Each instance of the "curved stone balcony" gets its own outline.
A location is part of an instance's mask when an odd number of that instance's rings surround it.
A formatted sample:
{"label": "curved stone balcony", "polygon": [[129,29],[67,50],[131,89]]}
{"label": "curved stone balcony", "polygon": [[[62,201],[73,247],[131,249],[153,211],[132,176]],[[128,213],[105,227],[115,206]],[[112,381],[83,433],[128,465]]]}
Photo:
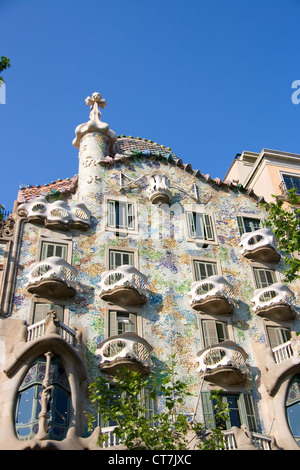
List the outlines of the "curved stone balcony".
{"label": "curved stone balcony", "polygon": [[76,293],[76,284],[78,272],[77,268],[71,265],[61,258],[56,256],[53,256],[42,260],[31,265],[28,275],[27,291],[30,293],[45,297],[51,296],[53,298],[72,298]]}
{"label": "curved stone balcony", "polygon": [[193,308],[204,313],[219,314],[223,314],[232,313],[234,309],[234,298],[232,286],[222,276],[214,275],[200,281],[193,282],[191,286],[191,292],[190,290],[191,299],[190,303]]}
{"label": "curved stone balcony", "polygon": [[238,385],[244,383],[247,377],[247,371],[246,360],[248,356],[242,348],[232,341],[228,340],[217,344],[212,345],[204,349],[197,354],[196,361],[198,364],[198,372],[203,376],[204,380],[223,386],[234,385]]}
{"label": "curved stone balcony", "polygon": [[169,182],[168,177],[164,174],[159,173],[161,172],[153,172],[149,177],[149,185],[147,189],[148,194],[150,202],[154,204],[162,204],[164,203],[169,204],[170,199],[172,195],[171,191],[169,189]]}
{"label": "curved stone balcony", "polygon": [[242,235],[240,244],[238,245],[242,247],[241,254],[249,259],[266,262],[278,262],[281,258],[280,254],[277,250],[275,240],[273,233],[270,229],[266,228],[262,228],[253,232],[247,232]]}
{"label": "curved stone balcony", "polygon": [[253,310],[256,314],[272,320],[283,321],[293,319],[295,318],[295,312],[294,308],[295,304],[295,297],[292,291],[285,285],[281,283],[276,283],[261,289],[257,289],[254,293],[254,297],[250,300],[255,304]]}
{"label": "curved stone balcony", "polygon": [[113,336],[100,343],[95,353],[99,358],[99,367],[101,371],[106,373],[109,375],[115,375],[120,367],[124,366],[130,370],[137,371],[146,376],[150,371],[152,363],[150,356],[150,354],[153,348],[147,341],[136,334],[132,332],[127,332],[119,335]]}
{"label": "curved stone balcony", "polygon": [[47,228],[59,230],[67,230],[70,228],[85,230],[90,226],[90,220],[91,214],[84,204],[69,205],[64,201],[57,201],[50,203],[45,197],[39,197],[27,203],[21,204],[18,209],[18,214],[27,217],[28,221],[33,223],[44,224]]}
{"label": "curved stone balcony", "polygon": [[130,265],[122,265],[112,270],[104,272],[99,283],[100,291],[100,297],[107,302],[118,303],[125,305],[139,305],[144,304],[147,300],[146,290],[147,288],[147,278],[134,267]]}

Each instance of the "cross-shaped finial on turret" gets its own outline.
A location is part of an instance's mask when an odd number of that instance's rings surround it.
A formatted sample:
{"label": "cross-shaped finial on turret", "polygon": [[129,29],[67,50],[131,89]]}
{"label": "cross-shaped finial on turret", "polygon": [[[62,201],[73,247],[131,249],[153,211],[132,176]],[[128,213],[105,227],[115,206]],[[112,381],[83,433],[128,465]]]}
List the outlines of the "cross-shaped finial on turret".
{"label": "cross-shaped finial on turret", "polygon": [[89,95],[86,99],[85,102],[88,107],[89,105],[91,110],[90,115],[90,119],[96,121],[101,119],[101,113],[99,109],[100,106],[102,109],[107,105],[106,100],[102,98],[101,94],[97,92],[94,92],[91,97]]}

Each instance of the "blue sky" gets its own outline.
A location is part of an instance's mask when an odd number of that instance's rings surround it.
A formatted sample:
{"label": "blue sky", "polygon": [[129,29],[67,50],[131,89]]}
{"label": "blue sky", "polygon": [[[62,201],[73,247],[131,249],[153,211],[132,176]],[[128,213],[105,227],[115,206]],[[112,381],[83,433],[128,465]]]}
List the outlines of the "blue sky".
{"label": "blue sky", "polygon": [[0,0],[0,54],[11,58],[11,68],[2,73],[6,83],[6,104],[0,104],[1,168],[0,202],[11,210],[20,184],[44,184],[60,178],[72,177],[78,172],[78,150],[72,146],[75,127],[88,120],[89,109],[83,100],[97,90],[108,101],[101,118],[117,133],[150,139],[171,148],[176,155],[203,173],[223,178],[235,155],[245,150],[259,152],[263,147],[300,154],[300,106],[292,103],[292,82],[300,79],[300,0],[154,0],[150,1],[140,0]]}

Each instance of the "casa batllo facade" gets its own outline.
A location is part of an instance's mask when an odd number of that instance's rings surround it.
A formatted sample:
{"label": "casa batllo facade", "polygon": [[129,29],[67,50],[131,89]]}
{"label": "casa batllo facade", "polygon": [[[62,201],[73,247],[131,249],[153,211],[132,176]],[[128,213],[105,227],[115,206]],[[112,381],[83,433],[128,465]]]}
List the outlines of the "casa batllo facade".
{"label": "casa batllo facade", "polygon": [[[282,259],[271,231],[263,226],[267,215],[260,204],[261,200],[251,189],[204,175],[180,159],[168,148],[144,139],[116,135],[102,119],[100,110],[107,102],[96,92],[85,101],[90,108],[89,121],[76,127],[73,145],[79,149],[79,175],[45,185],[20,189],[13,214],[1,222],[0,243],[1,304],[0,357],[1,372],[0,393],[0,445],[2,449],[98,449],[97,440],[100,431],[108,433],[106,447],[121,448],[114,440],[113,427],[102,423],[88,436],[84,411],[90,411],[87,388],[92,379],[101,374],[111,379],[122,364],[145,375],[162,368],[172,354],[176,354],[176,371],[187,383],[190,394],[181,410],[194,420],[205,423],[209,429],[214,423],[213,404],[209,397],[212,390],[219,389],[230,410],[230,420],[223,429],[227,449],[299,449],[300,430],[297,415],[300,398],[300,366],[297,335],[299,285],[285,285],[282,280]],[[162,401],[148,406],[162,409]]]}

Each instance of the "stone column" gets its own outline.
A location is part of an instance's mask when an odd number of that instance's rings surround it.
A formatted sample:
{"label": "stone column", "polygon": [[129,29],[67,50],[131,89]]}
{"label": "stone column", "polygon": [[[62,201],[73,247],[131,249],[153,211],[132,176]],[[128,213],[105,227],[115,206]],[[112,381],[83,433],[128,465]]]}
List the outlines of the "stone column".
{"label": "stone column", "polygon": [[101,163],[106,159],[113,156],[114,152],[114,146],[117,136],[110,128],[108,124],[101,121],[101,113],[99,108],[105,108],[106,102],[99,93],[93,93],[92,97],[87,97],[85,101],[91,110],[88,122],[80,125],[75,129],[75,133],[76,137],[73,141],[73,145],[79,149],[78,193],[78,201],[86,204],[90,211],[94,202],[102,194],[102,184],[99,171]]}

